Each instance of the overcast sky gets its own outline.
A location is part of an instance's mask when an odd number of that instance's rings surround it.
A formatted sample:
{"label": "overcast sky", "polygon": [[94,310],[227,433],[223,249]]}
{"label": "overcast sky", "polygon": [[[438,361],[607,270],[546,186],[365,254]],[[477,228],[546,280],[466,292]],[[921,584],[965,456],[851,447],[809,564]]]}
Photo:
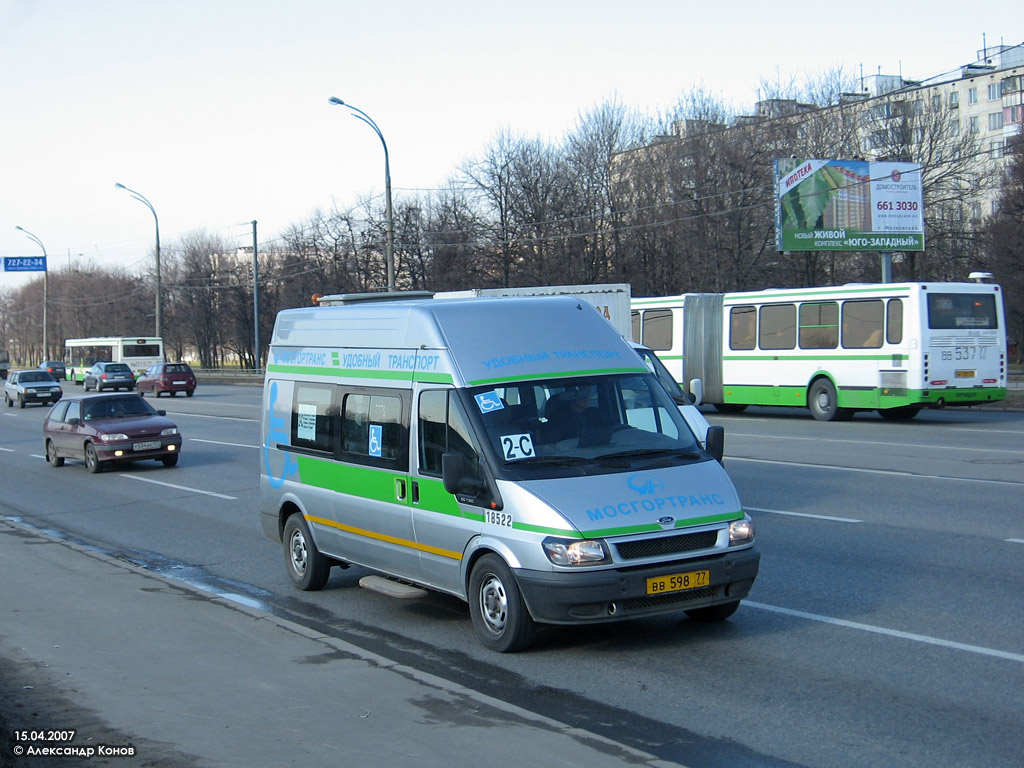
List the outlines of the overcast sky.
{"label": "overcast sky", "polygon": [[[383,193],[383,151],[373,131],[327,99],[336,95],[372,115],[388,141],[395,198],[442,186],[465,159],[478,156],[501,130],[556,141],[588,110],[609,98],[651,114],[669,108],[695,84],[746,111],[753,107],[759,82],[832,69],[927,79],[972,61],[983,45],[1024,43],[1024,17],[1019,0],[988,0],[974,13],[961,2],[899,3],[862,0],[856,3],[655,0],[385,1],[316,0],[0,0],[0,256],[40,256],[40,248],[14,227],[20,225],[44,241],[53,271],[76,259],[140,270],[150,263],[155,224],[149,210],[113,185],[118,181],[148,197],[159,215],[161,242],[166,248],[188,231],[206,230],[240,246],[251,244],[251,220],[258,220],[260,241],[268,241],[320,208],[349,208],[363,197]],[[0,272],[0,289],[22,284],[33,275]]]}

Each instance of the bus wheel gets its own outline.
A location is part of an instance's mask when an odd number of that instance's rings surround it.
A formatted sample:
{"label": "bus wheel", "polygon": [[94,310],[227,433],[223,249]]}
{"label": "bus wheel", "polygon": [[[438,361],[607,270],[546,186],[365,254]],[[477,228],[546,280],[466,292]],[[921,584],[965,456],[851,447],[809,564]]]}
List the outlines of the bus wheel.
{"label": "bus wheel", "polygon": [[301,514],[295,513],[290,516],[285,524],[283,541],[285,561],[288,573],[294,585],[299,589],[305,591],[314,591],[322,589],[327,582],[330,574],[330,561],[319,552],[312,538],[306,522]]}
{"label": "bus wheel", "polygon": [[808,396],[808,406],[815,419],[825,421],[846,420],[853,414],[847,409],[842,409],[837,406],[836,391],[831,381],[826,378],[819,378],[812,383]]}
{"label": "bus wheel", "polygon": [[747,408],[747,404],[725,403],[716,403],[713,408],[722,413],[741,413]]}
{"label": "bus wheel", "polygon": [[498,555],[488,554],[481,557],[474,566],[469,581],[469,604],[472,621],[477,634],[483,645],[489,649],[500,653],[520,651],[532,642],[536,626],[526,607],[511,570]]}
{"label": "bus wheel", "polygon": [[883,419],[890,420],[909,420],[914,418],[919,413],[920,408],[913,406],[904,406],[900,407],[887,409],[879,409],[878,412]]}

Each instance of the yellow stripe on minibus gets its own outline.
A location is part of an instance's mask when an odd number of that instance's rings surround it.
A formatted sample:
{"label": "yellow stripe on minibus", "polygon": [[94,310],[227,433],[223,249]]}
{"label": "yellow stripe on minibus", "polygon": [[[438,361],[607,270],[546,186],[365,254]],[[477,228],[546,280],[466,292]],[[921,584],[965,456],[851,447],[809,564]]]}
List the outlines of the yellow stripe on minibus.
{"label": "yellow stripe on minibus", "polygon": [[398,545],[404,547],[457,560],[462,560],[462,553],[422,544],[404,539],[358,528],[327,519],[308,515],[303,515],[308,522],[315,523],[365,537]]}

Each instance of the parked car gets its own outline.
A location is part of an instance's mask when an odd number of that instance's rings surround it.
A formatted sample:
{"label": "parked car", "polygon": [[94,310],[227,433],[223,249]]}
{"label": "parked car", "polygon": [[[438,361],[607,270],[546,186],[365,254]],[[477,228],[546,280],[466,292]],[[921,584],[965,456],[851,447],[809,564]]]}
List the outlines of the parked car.
{"label": "parked car", "polygon": [[140,395],[151,391],[158,397],[166,392],[174,396],[180,391],[184,391],[190,398],[194,393],[197,383],[196,377],[188,364],[177,361],[177,363],[161,363],[151,366],[137,381],[137,390]]}
{"label": "parked car", "polygon": [[43,423],[44,446],[47,459],[53,467],[62,467],[66,458],[83,460],[90,473],[99,473],[109,464],[154,459],[169,467],[176,465],[183,439],[176,425],[136,393],[119,394],[74,395],[61,400],[51,409]]}
{"label": "parked car", "polygon": [[20,408],[24,408],[27,403],[51,404],[57,402],[63,395],[62,389],[55,379],[46,371],[34,369],[32,370],[16,371],[9,374],[4,386],[4,398],[7,406],[11,408],[16,400]]}
{"label": "parked car", "polygon": [[92,389],[99,391],[106,389],[113,389],[118,390],[122,389],[131,390],[135,387],[134,375],[130,367],[125,363],[103,362],[97,362],[87,371],[83,379],[83,390],[88,391]]}
{"label": "parked car", "polygon": [[62,381],[66,379],[66,367],[63,361],[43,361],[39,366],[39,368],[45,370],[51,374],[55,380]]}

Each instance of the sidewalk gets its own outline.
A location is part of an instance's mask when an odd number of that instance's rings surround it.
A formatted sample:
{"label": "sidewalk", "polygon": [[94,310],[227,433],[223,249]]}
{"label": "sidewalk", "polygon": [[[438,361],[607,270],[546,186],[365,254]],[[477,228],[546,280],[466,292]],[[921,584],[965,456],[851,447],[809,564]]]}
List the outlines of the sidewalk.
{"label": "sidewalk", "polygon": [[[381,658],[342,641],[0,518],[0,768],[112,765],[121,768],[187,768],[194,766],[414,767],[496,765],[586,766],[590,768],[675,765]],[[46,731],[76,729],[72,742],[17,741],[16,731]],[[39,747],[95,749],[105,745],[121,755],[40,756]]]}

